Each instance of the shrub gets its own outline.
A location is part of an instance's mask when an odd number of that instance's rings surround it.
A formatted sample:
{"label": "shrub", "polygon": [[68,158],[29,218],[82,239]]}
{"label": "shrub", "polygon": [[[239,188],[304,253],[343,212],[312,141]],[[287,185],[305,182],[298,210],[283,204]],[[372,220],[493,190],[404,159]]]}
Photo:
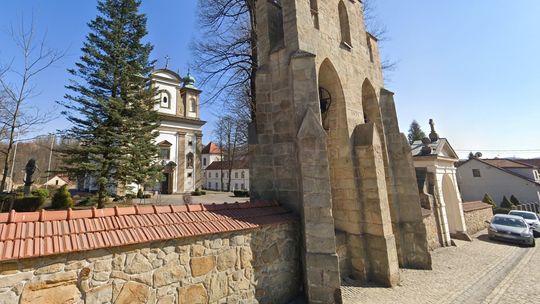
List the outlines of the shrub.
{"label": "shrub", "polygon": [[48,198],[50,195],[49,191],[47,189],[43,188],[38,188],[33,190],[32,189],[31,193],[33,196],[37,196],[45,198]]}
{"label": "shrub", "polygon": [[31,212],[39,210],[43,205],[45,202],[45,197],[39,196],[30,196],[26,197],[20,197],[16,198],[13,207],[14,210],[18,212]]}
{"label": "shrub", "polygon": [[67,185],[63,185],[65,186],[60,187],[55,193],[52,199],[52,207],[55,209],[65,209],[73,207],[73,200],[70,193],[67,189]]}
{"label": "shrub", "polygon": [[235,197],[249,197],[249,191],[243,190],[234,190],[233,193]]}
{"label": "shrub", "polygon": [[511,210],[512,209],[506,208],[501,208],[497,207],[493,209],[493,214],[508,214]]}
{"label": "shrub", "polygon": [[483,202],[487,204],[493,205],[491,206],[494,208],[496,208],[497,207],[494,201],[491,196],[487,193],[486,193],[483,198],[482,201]]}
{"label": "shrub", "polygon": [[193,191],[191,193],[192,196],[200,196],[202,194],[201,191],[197,190]]}
{"label": "shrub", "polygon": [[508,199],[506,196],[504,196],[500,206],[501,208],[512,209],[513,205]]}
{"label": "shrub", "polygon": [[202,190],[200,191],[201,195],[206,195],[206,191]]}
{"label": "shrub", "polygon": [[513,195],[511,195],[510,200],[511,203],[516,206],[521,205],[521,202]]}
{"label": "shrub", "polygon": [[142,198],[147,199],[151,198],[152,196],[152,194],[146,193],[148,194],[144,194],[143,193]]}

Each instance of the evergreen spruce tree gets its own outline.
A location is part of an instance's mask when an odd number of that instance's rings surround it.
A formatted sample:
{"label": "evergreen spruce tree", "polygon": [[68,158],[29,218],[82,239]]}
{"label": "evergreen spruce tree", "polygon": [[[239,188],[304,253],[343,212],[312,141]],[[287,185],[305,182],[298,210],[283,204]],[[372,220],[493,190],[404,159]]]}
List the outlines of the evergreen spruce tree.
{"label": "evergreen spruce tree", "polygon": [[493,208],[497,207],[494,201],[491,196],[487,193],[483,196],[482,202],[492,205]]}
{"label": "evergreen spruce tree", "polygon": [[513,205],[512,204],[508,199],[506,196],[504,196],[500,206],[502,208],[508,209],[512,209]]}
{"label": "evergreen spruce tree", "polygon": [[518,198],[513,195],[511,195],[510,200],[511,203],[516,206],[520,205],[521,203]]}
{"label": "evergreen spruce tree", "polygon": [[67,71],[74,77],[66,87],[73,92],[65,95],[65,101],[60,103],[67,108],[63,113],[74,126],[65,132],[67,137],[76,140],[77,144],[69,146],[62,151],[66,165],[63,169],[75,177],[91,176],[98,189],[98,208],[104,207],[108,187],[126,185],[132,182],[143,184],[154,178],[159,170],[156,162],[158,150],[153,141],[157,135],[158,115],[154,109],[156,92],[150,86],[148,77],[153,68],[154,61],[148,60],[153,46],[141,41],[146,34],[146,17],[138,12],[140,0],[100,0],[97,6],[98,16],[88,24],[90,29],[82,50],[83,54],[75,68]]}
{"label": "evergreen spruce tree", "polygon": [[410,126],[408,133],[408,140],[411,145],[414,141],[424,139],[422,138],[426,137],[425,133],[422,131],[420,126],[416,120],[413,120]]}

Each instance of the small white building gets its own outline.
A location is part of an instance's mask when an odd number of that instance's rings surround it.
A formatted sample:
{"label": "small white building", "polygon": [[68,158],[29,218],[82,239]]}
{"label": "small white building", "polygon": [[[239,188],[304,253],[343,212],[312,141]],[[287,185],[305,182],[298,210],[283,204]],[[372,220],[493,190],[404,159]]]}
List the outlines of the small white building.
{"label": "small white building", "polygon": [[63,177],[59,175],[55,175],[42,185],[44,186],[51,187],[60,187],[65,185],[69,185],[68,186],[72,183],[70,181],[67,177]]}
{"label": "small white building", "polygon": [[459,165],[457,172],[458,181],[461,191],[464,200],[481,200],[486,193],[490,195],[499,207],[505,195],[508,199],[513,195],[523,203],[540,202],[540,170],[537,166],[517,160],[507,159],[488,159],[472,158]]}
{"label": "small white building", "polygon": [[231,176],[229,176],[229,169],[231,166],[228,161],[215,161],[208,165],[204,171],[205,183],[204,188],[208,190],[223,191],[227,191],[227,186],[230,178],[231,180],[230,191],[239,190],[245,190],[249,191],[249,165],[247,157],[246,157],[232,161],[232,165]]}
{"label": "small white building", "polygon": [[205,170],[212,162],[217,161],[221,161],[222,159],[222,152],[220,148],[215,144],[212,142],[208,143],[203,149],[201,153],[202,157],[202,169]]}
{"label": "small white building", "polygon": [[430,119],[430,124],[432,130],[428,138],[414,142],[411,146],[414,166],[416,170],[417,180],[421,197],[422,207],[432,212],[436,219],[437,226],[439,237],[439,243],[443,246],[447,246],[451,245],[451,238],[468,239],[466,226],[461,197],[457,182],[455,162],[459,160],[458,155],[450,145],[447,139],[439,137],[434,128],[434,123]]}

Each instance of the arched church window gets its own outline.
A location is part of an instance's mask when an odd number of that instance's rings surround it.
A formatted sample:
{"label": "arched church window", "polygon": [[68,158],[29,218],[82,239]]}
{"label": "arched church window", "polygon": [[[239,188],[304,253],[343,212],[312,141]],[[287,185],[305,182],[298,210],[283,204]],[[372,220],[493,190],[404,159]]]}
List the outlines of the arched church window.
{"label": "arched church window", "polygon": [[310,6],[311,14],[314,26],[317,29],[319,29],[319,25],[318,10],[318,1],[316,0],[310,0]]}
{"label": "arched church window", "polygon": [[281,0],[268,0],[267,10],[268,14],[268,30],[270,46],[270,51],[273,51],[282,47],[283,47],[284,41],[283,15]]}
{"label": "arched church window", "polygon": [[347,47],[351,47],[352,46],[350,30],[350,26],[346,7],[343,1],[340,1],[338,5],[338,9],[340,26],[341,38],[341,42],[347,46]]}
{"label": "arched church window", "polygon": [[194,156],[192,152],[189,152],[186,156],[186,168],[193,168],[193,166]]}
{"label": "arched church window", "polygon": [[170,108],[170,97],[168,92],[164,91],[161,92],[161,96],[160,107],[163,108]]}
{"label": "arched church window", "polygon": [[196,100],[195,98],[191,98],[190,101],[190,111],[192,112],[196,112],[196,109],[197,105]]}

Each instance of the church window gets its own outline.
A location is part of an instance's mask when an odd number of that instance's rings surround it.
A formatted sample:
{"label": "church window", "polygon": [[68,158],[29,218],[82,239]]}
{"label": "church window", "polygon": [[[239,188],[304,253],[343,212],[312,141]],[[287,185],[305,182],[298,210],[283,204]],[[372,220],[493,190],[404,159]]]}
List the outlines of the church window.
{"label": "church window", "polygon": [[190,178],[192,177],[192,173],[190,172],[186,175]]}
{"label": "church window", "polygon": [[283,15],[281,0],[268,0],[267,11],[268,9],[268,30],[270,46],[270,51],[273,51],[283,47],[284,41]]}
{"label": "church window", "polygon": [[193,168],[193,165],[194,157],[193,153],[189,152],[186,156],[186,167],[189,168]]}
{"label": "church window", "polygon": [[235,178],[238,178],[238,172],[235,172]]}
{"label": "church window", "polygon": [[373,53],[373,48],[371,40],[370,34],[367,34],[367,43],[368,49],[370,60],[370,62],[374,62]]}
{"label": "church window", "polygon": [[242,188],[240,189],[245,190],[245,186],[242,182],[241,187]]}
{"label": "church window", "polygon": [[197,108],[196,100],[195,98],[191,98],[190,101],[190,111],[192,112],[196,112],[196,106]]}
{"label": "church window", "polygon": [[241,173],[241,178],[244,179],[245,178],[245,174],[243,170]]}
{"label": "church window", "polygon": [[205,167],[207,162],[206,158],[203,158],[203,164]]}
{"label": "church window", "polygon": [[310,0],[310,6],[311,14],[314,26],[317,29],[319,29],[319,22],[318,9],[318,5],[317,0]]}
{"label": "church window", "polygon": [[56,179],[55,184],[58,185],[59,183],[58,179],[57,181]]}
{"label": "church window", "polygon": [[160,101],[160,107],[163,108],[170,108],[170,97],[168,92],[164,91],[162,91],[160,95],[161,96]]}
{"label": "church window", "polygon": [[476,177],[481,177],[481,174],[479,169],[472,169],[473,176]]}
{"label": "church window", "polygon": [[343,1],[340,1],[338,7],[339,19],[341,35],[341,42],[346,46],[350,48],[352,46],[350,30],[350,27],[348,15],[346,7]]}
{"label": "church window", "polygon": [[160,157],[162,160],[166,160],[170,159],[170,148],[168,147],[161,147],[160,150]]}
{"label": "church window", "polygon": [[216,178],[220,177],[218,176],[218,172],[215,173],[215,178]]}
{"label": "church window", "polygon": [[215,186],[215,190],[218,190],[218,184],[216,181]]}

